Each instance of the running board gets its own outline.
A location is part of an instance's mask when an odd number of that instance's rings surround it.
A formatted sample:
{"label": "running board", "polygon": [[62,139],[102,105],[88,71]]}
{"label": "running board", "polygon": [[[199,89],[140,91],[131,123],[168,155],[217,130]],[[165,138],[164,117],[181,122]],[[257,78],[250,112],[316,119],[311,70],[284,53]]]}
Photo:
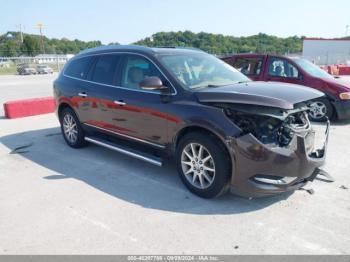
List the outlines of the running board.
{"label": "running board", "polygon": [[135,151],[135,150],[124,147],[118,146],[111,142],[99,138],[93,137],[95,138],[89,137],[85,137],[84,139],[89,142],[109,149],[135,158],[153,164],[157,166],[162,166],[162,162],[160,158],[148,154]]}

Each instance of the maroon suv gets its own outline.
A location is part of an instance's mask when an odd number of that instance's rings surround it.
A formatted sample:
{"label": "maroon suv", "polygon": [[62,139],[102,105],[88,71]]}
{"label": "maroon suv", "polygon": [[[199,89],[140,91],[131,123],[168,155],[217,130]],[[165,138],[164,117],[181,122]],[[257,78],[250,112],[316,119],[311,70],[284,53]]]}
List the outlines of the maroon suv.
{"label": "maroon suv", "polygon": [[283,82],[307,86],[319,90],[326,94],[326,97],[316,99],[310,103],[310,109],[309,116],[312,121],[324,121],[328,118],[336,117],[341,120],[346,119],[350,119],[350,84],[330,75],[309,61],[301,58],[292,58],[283,56],[271,55],[249,54],[238,54],[221,58],[226,62],[234,67],[254,81],[274,81]]}
{"label": "maroon suv", "polygon": [[147,162],[160,166],[167,157],[172,156],[177,165],[179,175],[190,191],[202,197],[215,197],[230,188],[236,193],[250,197],[270,195],[296,189],[315,178],[324,162],[328,133],[327,129],[322,147],[315,149],[314,140],[315,133],[308,119],[308,101],[321,98],[323,93],[309,88],[281,83],[254,82],[221,60],[201,51],[173,48],[150,48],[134,46],[108,46],[85,51],[79,54],[69,61],[54,83],[54,91],[63,137],[69,146],[77,148],[93,143]]}

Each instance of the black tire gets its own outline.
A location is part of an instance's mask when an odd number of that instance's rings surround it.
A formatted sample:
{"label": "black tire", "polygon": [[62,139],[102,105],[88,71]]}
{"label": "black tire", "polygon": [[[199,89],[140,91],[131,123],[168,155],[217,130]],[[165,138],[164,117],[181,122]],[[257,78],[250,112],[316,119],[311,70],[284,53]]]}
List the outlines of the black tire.
{"label": "black tire", "polygon": [[[83,130],[80,122],[73,109],[66,107],[61,112],[59,117],[60,121],[61,129],[62,134],[66,142],[70,147],[75,148],[80,148],[85,146],[89,143],[84,139],[85,135],[84,130]],[[66,123],[65,120],[66,116],[68,120],[69,119],[73,119],[76,125],[76,139],[71,139],[65,131],[64,124]]]}
{"label": "black tire", "polygon": [[[217,138],[212,135],[204,133],[198,132],[194,132],[186,135],[181,139],[177,147],[176,154],[176,161],[177,169],[181,179],[185,185],[191,192],[200,197],[205,198],[213,198],[218,196],[226,192],[228,188],[229,182],[231,175],[231,162],[228,154],[221,142]],[[184,149],[188,148],[192,144],[198,144],[198,152],[200,145],[204,147],[208,152],[211,156],[213,160],[215,172],[211,184],[208,182],[208,187],[204,188],[199,188],[190,182],[190,177],[185,175],[183,165],[183,153]],[[199,184],[199,174],[193,174],[192,177],[196,175]],[[201,166],[199,165],[196,166],[199,167]],[[197,171],[199,172],[197,167]],[[203,170],[202,168],[199,169]]]}
{"label": "black tire", "polygon": [[[320,98],[320,99],[313,100],[310,104],[310,106],[314,105],[314,109],[312,108],[309,113],[309,117],[310,121],[317,122],[323,122],[327,120],[328,119],[332,119],[334,112],[333,106],[331,104],[328,99],[324,98]],[[317,107],[319,111],[316,110],[315,112],[315,110]],[[321,112],[319,112],[320,111],[321,109]]]}

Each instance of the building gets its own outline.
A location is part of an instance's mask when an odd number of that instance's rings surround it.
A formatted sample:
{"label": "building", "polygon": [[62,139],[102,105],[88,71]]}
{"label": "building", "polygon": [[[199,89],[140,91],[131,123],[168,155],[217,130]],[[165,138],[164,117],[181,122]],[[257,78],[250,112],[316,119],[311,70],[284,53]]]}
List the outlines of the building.
{"label": "building", "polygon": [[349,63],[350,59],[350,39],[334,39],[312,38],[305,38],[303,42],[303,54],[302,52],[303,57],[319,65],[325,65],[345,63]]}

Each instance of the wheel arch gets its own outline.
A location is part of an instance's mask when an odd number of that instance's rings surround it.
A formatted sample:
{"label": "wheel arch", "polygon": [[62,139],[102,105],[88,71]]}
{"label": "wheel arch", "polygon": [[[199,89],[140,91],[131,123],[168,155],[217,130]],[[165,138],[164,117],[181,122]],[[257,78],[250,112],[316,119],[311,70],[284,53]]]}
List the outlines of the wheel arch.
{"label": "wheel arch", "polygon": [[58,105],[57,110],[57,114],[59,119],[60,119],[61,113],[65,108],[69,108],[73,110],[73,111],[79,119],[79,116],[77,112],[71,104],[67,101],[63,101]]}
{"label": "wheel arch", "polygon": [[70,108],[73,109],[67,102],[64,102],[60,103],[57,110],[58,116],[60,116],[62,111],[66,108]]}

